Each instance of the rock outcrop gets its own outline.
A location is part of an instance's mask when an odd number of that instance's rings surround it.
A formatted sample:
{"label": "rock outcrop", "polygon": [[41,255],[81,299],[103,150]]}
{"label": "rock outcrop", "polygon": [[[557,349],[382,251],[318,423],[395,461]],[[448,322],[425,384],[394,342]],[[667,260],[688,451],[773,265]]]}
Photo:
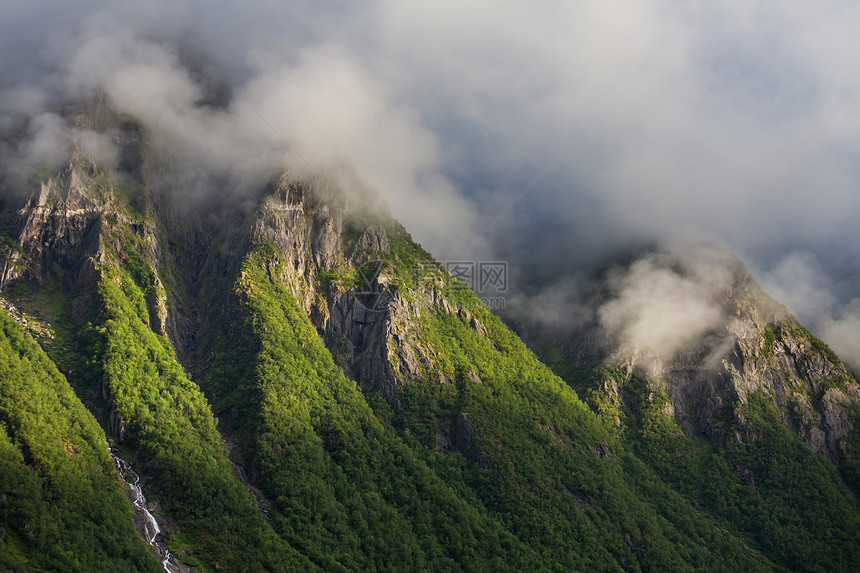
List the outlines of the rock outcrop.
{"label": "rock outcrop", "polygon": [[63,280],[69,288],[82,281],[87,281],[92,273],[91,267],[86,267],[82,261],[86,256],[103,257],[104,249],[99,240],[103,214],[110,211],[110,194],[96,181],[94,173],[87,173],[81,165],[71,163],[56,176],[38,184],[24,205],[7,205],[6,218],[12,218],[15,222],[9,226],[14,228],[13,244],[0,251],[0,290],[10,282],[21,277],[40,283],[50,277]]}
{"label": "rock outcrop", "polygon": [[[297,181],[284,174],[275,189],[262,203],[253,226],[253,235],[275,244],[284,256],[286,273],[281,279],[310,316],[326,343],[349,376],[384,395],[397,410],[401,406],[397,395],[409,380],[435,369],[433,358],[412,332],[417,318],[426,312],[460,313],[477,330],[486,336],[486,329],[464,309],[457,309],[440,294],[441,282],[428,282],[415,289],[400,290],[392,275],[398,256],[393,252],[385,226],[367,221],[377,219],[394,224],[389,215],[351,209],[349,195],[319,180]],[[358,234],[350,241],[348,233]]]}

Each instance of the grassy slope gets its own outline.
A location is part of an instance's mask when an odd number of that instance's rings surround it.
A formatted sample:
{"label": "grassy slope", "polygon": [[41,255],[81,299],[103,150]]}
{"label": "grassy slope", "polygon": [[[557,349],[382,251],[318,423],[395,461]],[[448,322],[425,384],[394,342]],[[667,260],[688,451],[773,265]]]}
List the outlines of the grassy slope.
{"label": "grassy slope", "polygon": [[4,313],[0,310],[0,521],[3,531],[0,541],[0,568],[8,570],[101,571],[159,571],[160,567],[132,526],[132,507],[124,495],[106,444],[104,432],[77,398],[65,379],[33,340]]}

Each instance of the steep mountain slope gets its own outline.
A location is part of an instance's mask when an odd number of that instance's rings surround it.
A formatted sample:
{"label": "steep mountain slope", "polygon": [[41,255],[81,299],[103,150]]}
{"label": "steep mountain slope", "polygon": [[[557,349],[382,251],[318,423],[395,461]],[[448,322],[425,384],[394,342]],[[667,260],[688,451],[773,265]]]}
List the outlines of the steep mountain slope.
{"label": "steep mountain slope", "polygon": [[[736,504],[721,512],[691,493],[661,454],[644,411],[664,394],[648,393],[624,420],[593,411],[464,286],[445,272],[361,185],[281,174],[249,201],[214,200],[205,208],[188,209],[171,185],[171,167],[149,147],[141,127],[103,114],[127,161],[109,171],[79,151],[60,172],[45,177],[19,201],[9,193],[0,222],[5,238],[1,264],[3,294],[53,327],[56,338],[44,348],[75,389],[77,409],[84,404],[141,475],[148,498],[156,500],[171,552],[187,564],[209,570],[743,570],[769,570],[780,560],[790,567],[850,567],[858,562],[851,548],[826,554],[820,543],[856,540],[856,506],[828,461],[807,478],[825,477],[821,500],[835,507],[824,521],[798,527],[807,533],[841,518],[844,532],[807,540],[808,564],[785,560],[779,543],[807,538],[762,535],[731,512],[749,515]],[[763,419],[758,435],[776,427],[779,448],[740,450],[721,443],[710,446],[715,460],[737,455],[777,468],[766,456],[795,456],[800,464],[812,464],[752,396],[738,412]],[[643,378],[630,369],[610,372],[618,392],[591,394],[591,405],[621,404]],[[757,511],[786,508],[806,513],[774,476]],[[736,478],[723,466],[707,503],[720,504],[721,487],[734,496]],[[586,394],[607,376],[591,371],[573,383]],[[721,409],[714,408],[701,419],[723,421]],[[819,381],[841,370],[830,360]],[[663,434],[685,439],[670,426]],[[9,395],[11,408],[23,398]]]}
{"label": "steep mountain slope", "polygon": [[[735,533],[746,537],[775,561],[794,570],[851,570],[859,561],[860,522],[856,504],[860,387],[835,354],[757,287],[740,263],[713,252],[700,252],[697,262],[667,253],[645,255],[636,262],[607,272],[592,283],[590,307],[598,309],[591,320],[575,329],[556,329],[554,336],[539,336],[522,324],[544,357],[587,401],[630,449],[695,506],[701,507]],[[677,304],[684,286],[696,289],[715,318],[695,326],[693,334],[669,350],[648,345],[634,335],[644,327],[658,339],[661,326],[674,313],[694,314],[689,306],[662,306],[659,321],[643,306],[625,304],[636,297],[630,277],[642,278],[645,267],[652,285],[665,281]],[[623,321],[615,321],[617,309],[624,309]],[[659,295],[653,291],[649,304]]]}
{"label": "steep mountain slope", "polygon": [[30,336],[3,312],[0,316],[0,523],[1,535],[0,568],[9,571],[45,570],[84,571],[156,571],[160,568],[132,527],[132,507],[123,495],[102,430],[76,397],[66,380]]}

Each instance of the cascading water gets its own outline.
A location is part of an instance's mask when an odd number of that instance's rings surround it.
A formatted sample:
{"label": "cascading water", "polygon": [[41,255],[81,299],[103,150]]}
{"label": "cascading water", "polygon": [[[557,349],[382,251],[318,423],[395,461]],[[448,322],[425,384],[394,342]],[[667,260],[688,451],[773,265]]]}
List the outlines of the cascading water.
{"label": "cascading water", "polygon": [[123,459],[118,451],[109,447],[112,456],[121,479],[127,483],[134,494],[133,504],[136,513],[142,516],[143,520],[144,536],[147,541],[162,557],[162,566],[165,572],[171,573],[170,562],[172,557],[167,547],[156,539],[161,530],[156,520],[147,507],[147,503],[140,484],[140,476],[134,471],[129,463]]}

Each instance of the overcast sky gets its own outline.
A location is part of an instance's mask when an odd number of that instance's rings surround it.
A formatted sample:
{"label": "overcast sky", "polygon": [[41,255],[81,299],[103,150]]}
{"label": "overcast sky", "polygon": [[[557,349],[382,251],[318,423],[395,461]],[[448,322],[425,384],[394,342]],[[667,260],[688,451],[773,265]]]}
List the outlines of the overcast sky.
{"label": "overcast sky", "polygon": [[[360,178],[378,189],[417,239],[441,259],[499,258],[509,260],[520,280],[556,281],[561,275],[586,269],[623,249],[660,241],[712,241],[733,251],[806,322],[850,338],[860,322],[860,252],[860,44],[860,5],[854,2],[688,1],[513,2],[504,0],[345,3],[254,0],[247,2],[116,2],[92,1],[0,2],[0,108],[7,117],[31,116],[31,144],[14,152],[36,163],[53,153],[48,142],[62,129],[50,106],[59,99],[105,91],[119,107],[142,118],[169,145],[185,149],[197,167],[234,162],[243,182],[275,153],[285,153],[281,136],[317,170],[348,162]],[[230,86],[225,108],[200,110],[197,104],[212,82]]]}

